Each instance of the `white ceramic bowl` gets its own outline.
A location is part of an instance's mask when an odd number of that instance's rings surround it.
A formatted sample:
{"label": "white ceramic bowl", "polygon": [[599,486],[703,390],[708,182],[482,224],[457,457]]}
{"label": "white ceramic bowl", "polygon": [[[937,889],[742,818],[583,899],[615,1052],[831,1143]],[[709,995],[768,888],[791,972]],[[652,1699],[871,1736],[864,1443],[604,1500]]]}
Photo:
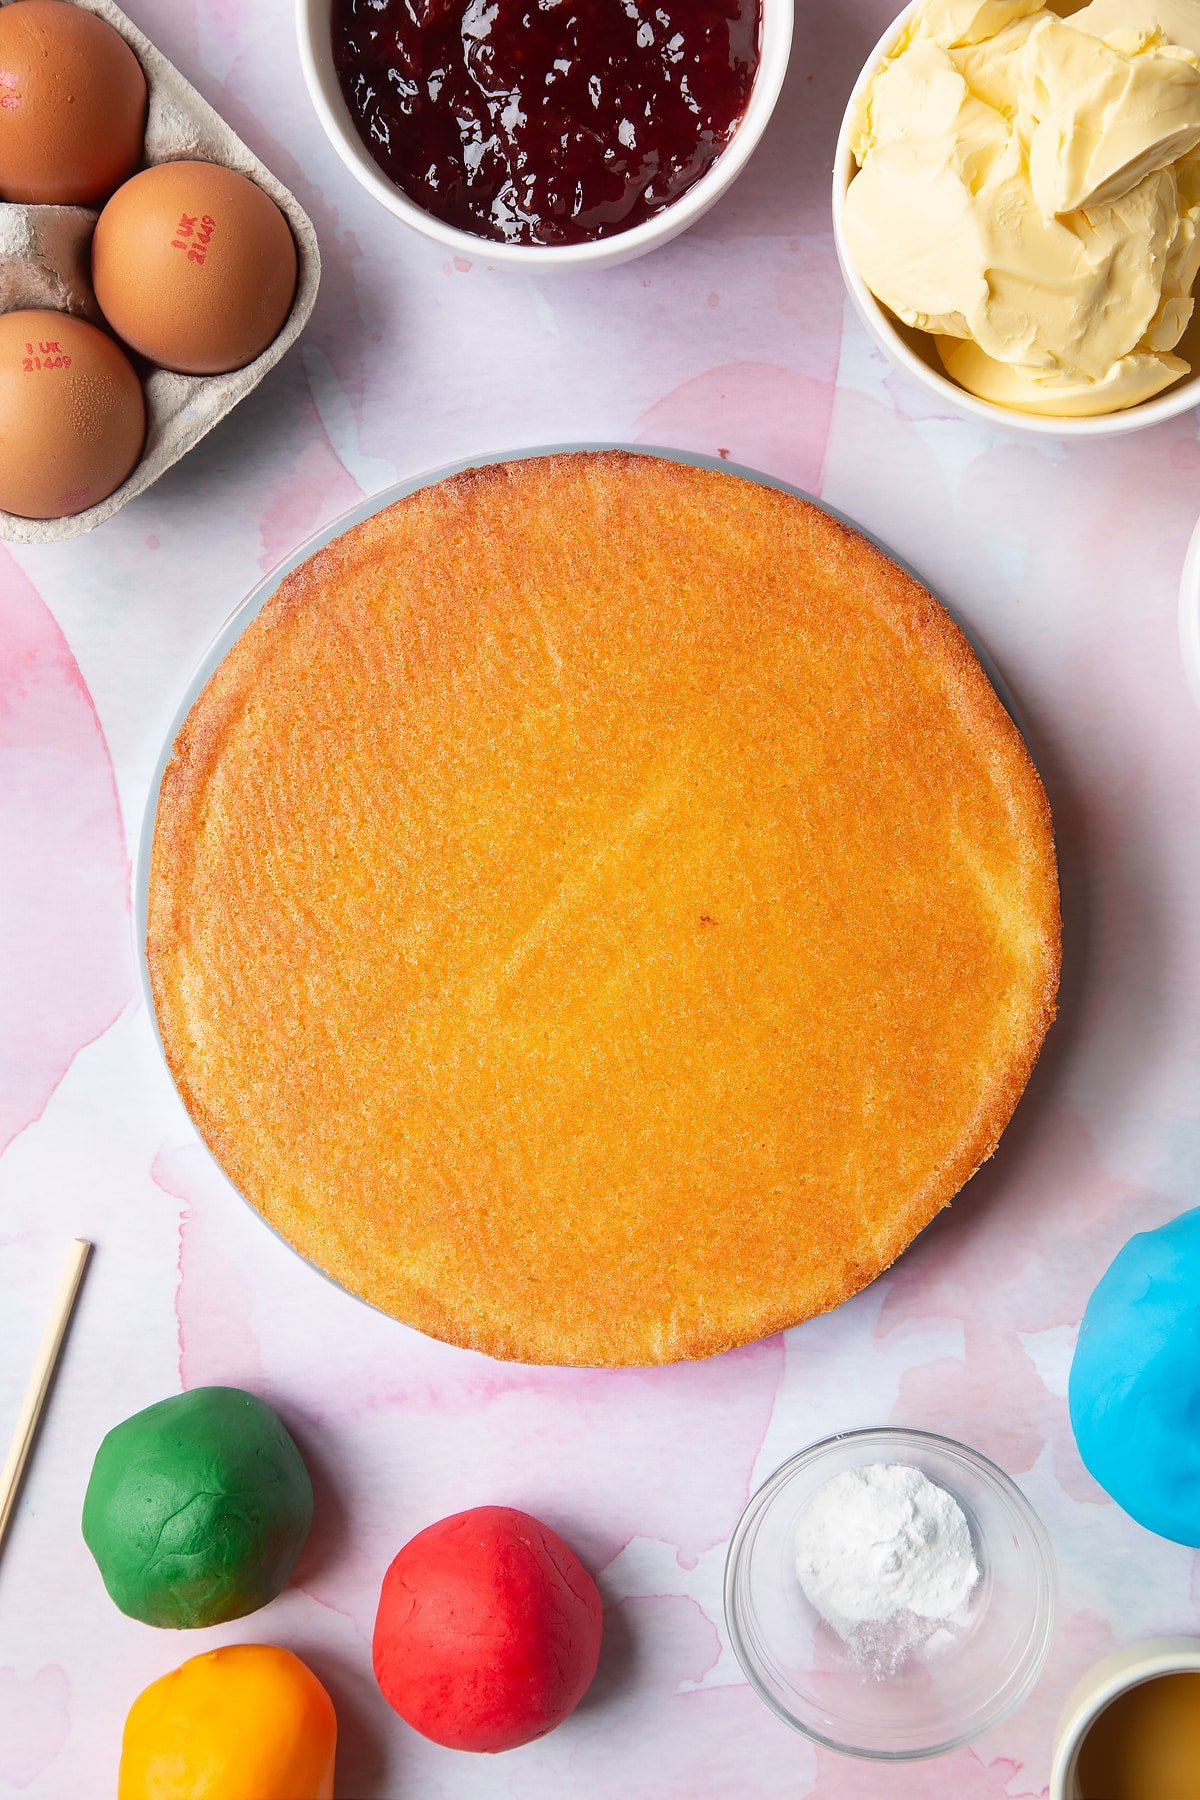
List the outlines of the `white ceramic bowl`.
{"label": "white ceramic bowl", "polygon": [[537,246],[499,243],[444,223],[413,202],[391,182],[370,155],[359,136],[343,98],[333,64],[330,23],[331,0],[296,0],[296,23],[303,73],[318,117],[336,152],[361,185],[389,211],[451,252],[490,266],[544,271],[602,267],[630,260],[674,238],[696,222],[732,184],[754,151],[771,116],[787,70],[793,28],[794,0],[762,0],[760,62],[747,108],[729,143],[706,173],[662,212],[634,227],[581,245]]}
{"label": "white ceramic bowl", "polygon": [[1143,1641],[1116,1652],[1099,1662],[1085,1675],[1069,1697],[1057,1727],[1049,1788],[1049,1800],[1085,1800],[1078,1783],[1077,1770],[1080,1750],[1092,1724],[1107,1705],[1124,1692],[1148,1680],[1168,1674],[1200,1672],[1200,1639],[1167,1637]]}
{"label": "white ceramic bowl", "polygon": [[1111,437],[1142,429],[1179,415],[1200,404],[1200,373],[1194,372],[1161,395],[1120,412],[1086,418],[1060,418],[1016,412],[971,395],[942,371],[932,339],[901,324],[872,294],[852,264],[845,241],[845,198],[857,168],[850,146],[852,122],[860,96],[915,9],[918,0],[913,0],[889,27],[870,54],[855,85],[841,125],[835,156],[833,184],[833,231],[838,259],[853,306],[875,343],[939,401],[967,415],[1020,434],[1061,439]]}

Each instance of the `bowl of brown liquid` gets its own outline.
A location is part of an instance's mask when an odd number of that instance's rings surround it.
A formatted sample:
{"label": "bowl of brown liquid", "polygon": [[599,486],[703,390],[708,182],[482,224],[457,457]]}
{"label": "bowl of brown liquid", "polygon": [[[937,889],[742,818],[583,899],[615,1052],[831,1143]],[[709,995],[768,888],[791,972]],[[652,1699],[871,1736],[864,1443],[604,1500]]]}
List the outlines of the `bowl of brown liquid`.
{"label": "bowl of brown liquid", "polygon": [[1146,1640],[1111,1654],[1087,1673],[1070,1696],[1057,1729],[1048,1800],[1200,1800],[1200,1639],[1180,1637]]}

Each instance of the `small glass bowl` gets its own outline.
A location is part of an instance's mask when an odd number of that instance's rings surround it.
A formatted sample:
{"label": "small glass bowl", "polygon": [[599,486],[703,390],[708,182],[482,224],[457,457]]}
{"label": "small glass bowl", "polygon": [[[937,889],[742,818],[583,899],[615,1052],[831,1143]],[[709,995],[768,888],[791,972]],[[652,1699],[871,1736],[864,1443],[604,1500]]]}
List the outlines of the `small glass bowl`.
{"label": "small glass bowl", "polygon": [[[1055,1579],[1053,1557],[1043,1526],[1020,1491],[1001,1470],[974,1450],[945,1438],[897,1428],[876,1428],[825,1439],[787,1461],[752,1497],[733,1535],[725,1571],[725,1613],[734,1651],[752,1686],[784,1722],[835,1751],[883,1761],[936,1756],[965,1744],[996,1724],[1027,1696],[1044,1666],[1053,1633]],[[845,1470],[879,1462],[913,1465],[959,1501],[970,1526],[980,1578],[964,1610],[891,1675],[881,1676],[863,1667],[807,1601],[795,1572],[794,1549],[799,1518],[818,1488]]]}

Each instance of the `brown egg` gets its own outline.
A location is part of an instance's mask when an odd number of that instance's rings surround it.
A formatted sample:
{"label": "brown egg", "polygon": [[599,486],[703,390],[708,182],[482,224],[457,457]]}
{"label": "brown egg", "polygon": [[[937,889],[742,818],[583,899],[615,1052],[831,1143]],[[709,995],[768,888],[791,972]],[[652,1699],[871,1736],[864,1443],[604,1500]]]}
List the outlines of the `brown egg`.
{"label": "brown egg", "polygon": [[145,404],[139,379],[125,354],[107,335],[86,321],[55,311],[31,310],[0,314],[0,509],[28,518],[49,519],[72,515],[100,502],[120,486],[138,461],[145,437]]}
{"label": "brown egg", "polygon": [[225,166],[191,161],[165,163],[145,170],[123,186],[102,210],[93,241],[92,270],[97,302],[116,334],[149,360],[171,370],[196,375],[223,373],[253,361],[276,337],[291,308],[297,277],[296,251],[288,224],[275,203],[252,181]]}
{"label": "brown egg", "polygon": [[58,204],[95,204],[104,200],[142,162],[148,85],[136,56],[120,34],[103,19],[64,0],[14,0],[0,8],[0,200]]}

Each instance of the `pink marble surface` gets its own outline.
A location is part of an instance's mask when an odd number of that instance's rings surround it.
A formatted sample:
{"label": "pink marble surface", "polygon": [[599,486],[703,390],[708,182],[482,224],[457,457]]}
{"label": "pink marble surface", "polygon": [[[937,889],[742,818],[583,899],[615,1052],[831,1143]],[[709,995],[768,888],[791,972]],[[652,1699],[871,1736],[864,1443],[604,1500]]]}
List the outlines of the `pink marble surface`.
{"label": "pink marble surface", "polygon": [[[880,360],[846,310],[830,239],[825,187],[838,114],[859,63],[886,21],[890,0],[799,1],[795,64],[775,122],[740,185],[693,233],[646,261],[585,279],[532,280],[447,261],[362,197],[320,137],[302,91],[286,1],[134,0],[134,16],[307,204],[324,243],[326,281],[311,330],[261,390],[151,492],[90,539],[0,559],[0,1433],[15,1412],[68,1236],[83,1232],[99,1244],[53,1407],[0,1569],[0,1792],[72,1800],[111,1792],[124,1712],[139,1687],[199,1648],[266,1637],[308,1655],[340,1706],[340,1800],[603,1797],[607,1800],[1020,1800],[1045,1793],[1053,1718],[1066,1690],[1095,1655],[1148,1631],[1198,1629],[1200,1574],[1194,1553],[1152,1539],[1110,1505],[1078,1464],[1064,1410],[1065,1373],[1086,1293],[1124,1237],[1195,1202],[1200,1128],[1200,849],[1195,810],[1200,724],[1179,668],[1174,613],[1178,573],[1200,495],[1196,417],[1106,446],[1029,445],[937,413]],[[638,440],[728,454],[819,492],[895,545],[976,627],[1016,691],[1051,794],[1060,839],[1068,935],[1061,1021],[999,1156],[891,1274],[834,1316],[707,1366],[610,1374],[508,1368],[428,1342],[355,1304],[298,1263],[257,1222],[205,1160],[162,1072],[138,993],[128,925],[129,865],[151,772],[184,679],[218,625],[264,569],[363,494],[432,465],[484,451],[571,439]],[[1061,1625],[1039,1692],[991,1737],[938,1763],[882,1771],[816,1752],[758,1705],[727,1648],[719,1603],[723,1548],[750,1490],[790,1452],[830,1430],[889,1420],[958,1434],[1004,1463],[1047,1519],[1061,1563]],[[597,1571],[608,1607],[608,1651],[593,1696],[552,1739],[494,1762],[460,1757],[422,1743],[387,1712],[369,1677],[368,1640],[380,1574],[399,1543],[431,1518],[483,1500],[524,1504],[570,1536]],[[282,1409],[312,1459],[319,1519],[294,1587],[267,1612],[232,1628],[183,1636],[142,1629],[110,1607],[77,1533],[82,1492],[98,1437],[121,1416],[178,1388],[212,1380],[247,1384]]]}

